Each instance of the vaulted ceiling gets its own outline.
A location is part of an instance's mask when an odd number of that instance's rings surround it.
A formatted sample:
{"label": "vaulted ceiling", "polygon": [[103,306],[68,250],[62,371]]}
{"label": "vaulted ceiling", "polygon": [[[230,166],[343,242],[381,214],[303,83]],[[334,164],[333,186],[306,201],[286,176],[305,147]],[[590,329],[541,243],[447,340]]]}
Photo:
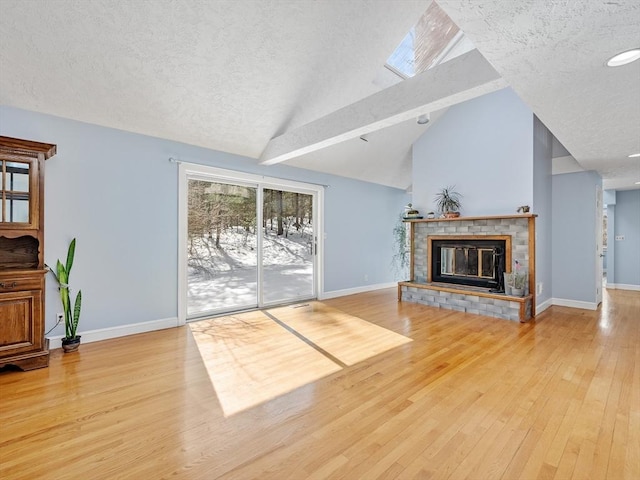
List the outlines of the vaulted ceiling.
{"label": "vaulted ceiling", "polygon": [[432,124],[449,105],[510,85],[563,144],[582,169],[597,169],[605,180],[605,188],[632,188],[640,178],[640,160],[627,157],[640,151],[640,62],[611,69],[603,65],[611,55],[640,45],[640,3],[634,0],[568,2],[564,0],[436,0],[440,6],[473,42],[478,49],[398,84],[383,67],[387,58],[430,4],[431,0],[255,0],[93,1],[0,0],[0,104],[31,110],[248,156],[266,164],[278,162],[404,188],[411,182],[411,144],[429,127],[415,123],[417,115],[432,111]]}

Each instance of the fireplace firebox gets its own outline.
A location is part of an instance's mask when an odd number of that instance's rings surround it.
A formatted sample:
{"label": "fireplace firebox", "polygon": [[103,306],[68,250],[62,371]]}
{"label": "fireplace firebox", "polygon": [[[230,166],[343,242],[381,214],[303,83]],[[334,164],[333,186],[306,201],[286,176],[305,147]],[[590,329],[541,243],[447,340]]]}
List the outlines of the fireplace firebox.
{"label": "fireplace firebox", "polygon": [[428,236],[428,281],[494,289],[499,285],[500,276],[503,271],[508,271],[511,263],[511,236],[485,236],[479,235],[477,236]]}

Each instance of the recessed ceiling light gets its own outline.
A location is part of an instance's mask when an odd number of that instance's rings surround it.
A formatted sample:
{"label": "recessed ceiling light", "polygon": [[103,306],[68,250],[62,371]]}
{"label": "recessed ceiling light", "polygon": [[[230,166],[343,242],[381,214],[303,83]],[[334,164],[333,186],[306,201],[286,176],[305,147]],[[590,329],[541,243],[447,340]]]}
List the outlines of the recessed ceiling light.
{"label": "recessed ceiling light", "polygon": [[640,48],[636,48],[626,51],[622,52],[614,56],[607,61],[607,66],[611,67],[615,67],[625,65],[634,61],[640,59]]}
{"label": "recessed ceiling light", "polygon": [[636,182],[635,181],[635,185],[640,185],[640,181]]}
{"label": "recessed ceiling light", "polygon": [[633,158],[640,157],[640,153],[636,153],[628,155],[628,158]]}

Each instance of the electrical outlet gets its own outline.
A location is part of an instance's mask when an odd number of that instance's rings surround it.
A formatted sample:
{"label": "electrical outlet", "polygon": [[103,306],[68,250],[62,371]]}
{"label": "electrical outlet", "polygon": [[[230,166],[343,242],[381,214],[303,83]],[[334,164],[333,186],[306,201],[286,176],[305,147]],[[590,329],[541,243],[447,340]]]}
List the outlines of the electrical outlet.
{"label": "electrical outlet", "polygon": [[57,321],[57,323],[60,323],[64,321],[64,315],[63,313],[59,313],[56,315]]}
{"label": "electrical outlet", "polygon": [[537,285],[537,290],[536,294],[539,295],[542,293],[543,289],[543,284],[542,282],[538,282]]}
{"label": "electrical outlet", "polygon": [[625,236],[623,235],[618,235],[614,237],[616,241],[621,241],[625,240]]}
{"label": "electrical outlet", "polygon": [[364,276],[364,281],[368,281],[368,276],[366,273]]}

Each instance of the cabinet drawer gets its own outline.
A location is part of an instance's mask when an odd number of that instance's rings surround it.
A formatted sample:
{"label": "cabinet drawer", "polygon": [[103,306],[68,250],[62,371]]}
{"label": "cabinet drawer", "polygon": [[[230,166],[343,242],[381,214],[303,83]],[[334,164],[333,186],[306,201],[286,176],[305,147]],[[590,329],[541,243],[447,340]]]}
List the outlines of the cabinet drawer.
{"label": "cabinet drawer", "polygon": [[4,292],[8,292],[30,290],[38,290],[43,288],[43,276],[0,276],[0,293]]}
{"label": "cabinet drawer", "polygon": [[42,320],[42,296],[40,291],[11,292],[0,292],[0,359],[7,356],[31,352],[43,348],[43,332],[44,326]]}

